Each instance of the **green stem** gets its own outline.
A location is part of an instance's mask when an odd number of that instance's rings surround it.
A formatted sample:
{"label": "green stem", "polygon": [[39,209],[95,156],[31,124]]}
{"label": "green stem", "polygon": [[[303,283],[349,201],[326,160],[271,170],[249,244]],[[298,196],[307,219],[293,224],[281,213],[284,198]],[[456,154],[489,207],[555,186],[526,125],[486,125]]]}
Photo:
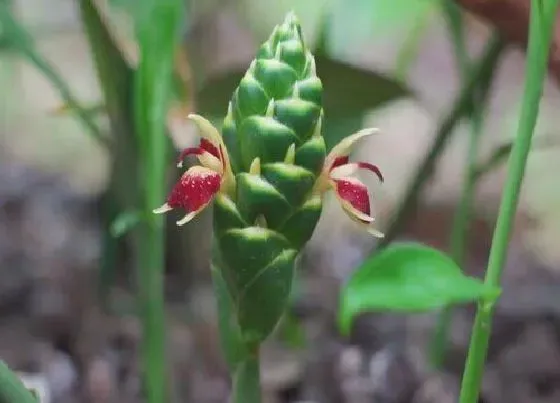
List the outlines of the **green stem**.
{"label": "green stem", "polygon": [[464,84],[459,96],[448,114],[441,123],[438,129],[432,146],[420,164],[397,210],[395,217],[379,246],[383,247],[389,244],[396,236],[415,209],[422,190],[431,176],[440,156],[460,119],[473,110],[472,99],[477,88],[481,89],[481,96],[484,98],[505,43],[495,35],[489,42],[479,63],[469,73],[469,77]]}
{"label": "green stem", "polygon": [[232,403],[261,403],[260,374],[259,359],[258,354],[249,357],[238,365],[235,371],[233,379],[233,399]]}
{"label": "green stem", "polygon": [[[513,222],[518,203],[521,186],[534,129],[536,124],[547,67],[548,58],[556,14],[560,0],[532,0],[529,33],[524,94],[517,134],[509,160],[507,176],[491,248],[485,283],[494,287],[499,286],[506,256]],[[479,394],[490,335],[495,301],[480,301],[476,315],[461,388],[460,403],[477,403]]]}
{"label": "green stem", "polygon": [[38,400],[29,389],[27,389],[21,381],[7,366],[3,361],[0,361],[0,403],[37,403]]}
{"label": "green stem", "polygon": [[143,337],[141,346],[144,372],[144,384],[148,403],[163,403],[168,402],[165,334],[164,273],[165,230],[163,217],[152,212],[157,207],[166,199],[167,189],[166,171],[170,143],[166,131],[166,118],[172,95],[172,78],[175,50],[179,42],[182,25],[186,15],[185,2],[181,0],[151,0],[142,3],[142,11],[148,18],[136,21],[136,29],[140,53],[140,60],[134,76],[134,115],[135,129],[139,146],[139,175],[141,186],[141,207],[144,218],[140,230],[138,263],[139,306],[142,317]]}
{"label": "green stem", "polygon": [[[162,403],[166,401],[166,371],[165,358],[166,354],[165,345],[165,314],[163,284],[164,240],[164,233],[163,220],[159,217],[155,218],[149,217],[144,224],[141,233],[139,256],[139,291],[138,300],[142,321],[143,335],[142,340],[142,353],[144,377],[144,385],[148,403]],[[161,194],[155,197],[156,192],[153,186],[146,186],[145,203],[151,202],[149,206],[156,205],[161,199]]]}
{"label": "green stem", "polygon": [[142,141],[145,142],[140,163],[140,170],[144,176],[144,186],[141,192],[142,203],[145,219],[141,224],[138,255],[138,279],[139,290],[138,301],[142,318],[143,337],[142,349],[145,389],[147,394],[147,403],[162,403],[166,401],[165,328],[164,279],[164,255],[165,235],[164,220],[162,216],[151,213],[154,207],[160,205],[166,194],[167,139],[163,126],[157,124],[162,122],[157,119],[146,121],[146,115],[160,108],[153,103],[160,97],[152,98],[147,92],[140,90],[144,80],[144,69],[139,68],[137,75],[136,93],[137,107],[136,119],[139,131],[143,133]]}

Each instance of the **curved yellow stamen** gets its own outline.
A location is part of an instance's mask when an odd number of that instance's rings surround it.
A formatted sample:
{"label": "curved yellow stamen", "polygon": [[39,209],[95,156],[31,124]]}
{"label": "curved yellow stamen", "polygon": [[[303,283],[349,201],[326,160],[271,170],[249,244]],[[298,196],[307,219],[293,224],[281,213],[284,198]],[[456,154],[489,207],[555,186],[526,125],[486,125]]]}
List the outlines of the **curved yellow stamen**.
{"label": "curved yellow stamen", "polygon": [[190,212],[184,216],[181,220],[180,220],[175,223],[179,226],[182,226],[191,221],[197,214],[199,210],[195,212]]}
{"label": "curved yellow stamen", "polygon": [[162,214],[172,210],[174,209],[167,203],[166,203],[161,206],[153,210],[153,213],[158,214]]}

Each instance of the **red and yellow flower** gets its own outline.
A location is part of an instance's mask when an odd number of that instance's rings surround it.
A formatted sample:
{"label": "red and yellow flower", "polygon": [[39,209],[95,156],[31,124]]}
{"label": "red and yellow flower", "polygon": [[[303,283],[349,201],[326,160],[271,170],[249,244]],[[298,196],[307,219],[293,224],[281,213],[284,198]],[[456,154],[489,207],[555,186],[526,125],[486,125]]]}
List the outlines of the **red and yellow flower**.
{"label": "red and yellow flower", "polygon": [[371,226],[374,221],[370,201],[370,195],[367,186],[360,180],[352,176],[361,169],[364,169],[374,173],[382,183],[384,179],[378,167],[366,162],[359,162],[353,163],[349,162],[349,156],[353,148],[358,141],[370,135],[377,133],[377,129],[364,129],[344,139],[333,148],[326,159],[322,173],[317,183],[317,190],[322,193],[328,190],[333,190],[343,209],[352,220],[367,228],[368,232],[377,237],[383,237],[383,234]]}
{"label": "red and yellow flower", "polygon": [[174,209],[181,209],[187,212],[181,220],[177,221],[177,225],[181,226],[192,220],[197,214],[210,204],[216,194],[221,191],[229,191],[234,187],[235,179],[232,172],[226,147],[218,130],[207,120],[199,115],[192,114],[188,117],[195,122],[199,129],[202,137],[198,147],[185,149],[180,155],[178,167],[182,167],[183,161],[188,155],[196,155],[201,165],[194,165],[186,171],[172,189],[165,204],[153,211],[157,214],[164,213]]}
{"label": "red and yellow flower", "polygon": [[[177,221],[177,225],[183,225],[190,221],[211,202],[217,193],[224,192],[231,194],[235,186],[235,179],[230,164],[226,147],[219,132],[209,121],[198,115],[188,115],[199,127],[202,137],[198,147],[186,148],[180,155],[178,166],[181,167],[184,158],[190,155],[195,155],[201,164],[189,168],[175,185],[169,195],[165,204],[154,210],[154,213],[164,213],[174,209],[181,209],[187,212],[181,220]],[[315,192],[321,194],[333,190],[344,210],[351,219],[363,226],[374,236],[383,237],[382,233],[371,226],[374,221],[370,200],[370,194],[366,185],[352,175],[362,169],[373,172],[382,183],[384,179],[378,167],[366,162],[349,162],[349,156],[353,148],[358,141],[377,132],[377,129],[365,129],[346,138],[333,148],[325,160],[324,166],[315,186]]]}

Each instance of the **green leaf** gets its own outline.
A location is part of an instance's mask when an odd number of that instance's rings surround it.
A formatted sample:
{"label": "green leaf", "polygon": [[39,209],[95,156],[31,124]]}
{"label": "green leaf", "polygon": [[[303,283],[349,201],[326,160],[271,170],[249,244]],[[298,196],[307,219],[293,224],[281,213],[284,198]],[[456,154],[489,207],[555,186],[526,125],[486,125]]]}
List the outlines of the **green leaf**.
{"label": "green leaf", "polygon": [[451,258],[437,250],[420,244],[410,243],[399,243],[387,247],[366,261],[354,274],[342,292],[339,310],[339,325],[343,333],[348,334],[353,319],[362,312],[373,311],[422,312],[454,304],[471,302],[481,299],[495,299],[499,294],[499,289],[487,286],[478,279],[463,275],[460,269]]}
{"label": "green leaf", "polygon": [[[410,95],[410,91],[394,80],[386,76],[320,55],[315,56],[317,73],[322,81],[324,90],[324,106],[326,116],[349,117],[380,106],[388,102]],[[222,117],[226,115],[229,99],[239,83],[245,72],[240,70],[208,80],[197,88],[197,105],[201,114]]]}
{"label": "green leaf", "polygon": [[14,402],[21,403],[36,403],[37,400],[32,392],[28,389],[25,386],[19,377],[12,371],[8,367],[4,361],[0,361],[0,402],[10,403]]}
{"label": "green leaf", "polygon": [[141,215],[139,211],[128,211],[120,214],[116,218],[112,223],[110,229],[111,235],[114,237],[120,237],[129,231],[141,221]]}

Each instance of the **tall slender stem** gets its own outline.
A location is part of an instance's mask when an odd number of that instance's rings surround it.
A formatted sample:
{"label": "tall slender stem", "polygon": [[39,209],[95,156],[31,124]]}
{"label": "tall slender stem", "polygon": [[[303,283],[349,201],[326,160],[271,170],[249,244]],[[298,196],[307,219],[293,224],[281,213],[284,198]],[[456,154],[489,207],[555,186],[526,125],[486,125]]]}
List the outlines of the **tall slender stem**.
{"label": "tall slender stem", "polygon": [[180,40],[180,32],[185,16],[185,2],[181,0],[150,0],[143,2],[142,15],[136,22],[136,31],[139,43],[140,57],[139,64],[134,76],[134,113],[136,130],[140,153],[139,169],[141,189],[141,206],[146,218],[142,223],[140,233],[138,271],[139,299],[143,330],[142,352],[145,388],[148,403],[168,403],[165,337],[164,270],[165,233],[163,216],[151,213],[153,209],[159,206],[167,193],[166,171],[170,143],[166,131],[166,118],[172,94],[172,76],[175,51]]}
{"label": "tall slender stem", "polygon": [[[491,248],[485,283],[491,286],[499,286],[506,256],[513,222],[518,203],[521,186],[534,129],[537,119],[547,66],[548,58],[556,14],[560,0],[532,0],[526,68],[525,86],[517,134],[508,165],[508,171]],[[476,403],[478,400],[491,330],[493,312],[495,301],[481,301],[478,307],[461,388],[460,403]]]}

